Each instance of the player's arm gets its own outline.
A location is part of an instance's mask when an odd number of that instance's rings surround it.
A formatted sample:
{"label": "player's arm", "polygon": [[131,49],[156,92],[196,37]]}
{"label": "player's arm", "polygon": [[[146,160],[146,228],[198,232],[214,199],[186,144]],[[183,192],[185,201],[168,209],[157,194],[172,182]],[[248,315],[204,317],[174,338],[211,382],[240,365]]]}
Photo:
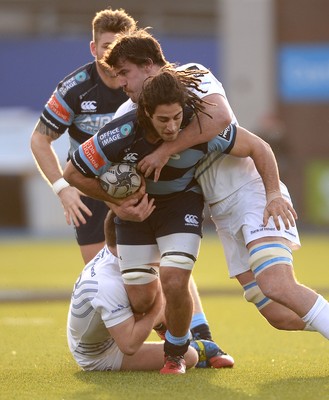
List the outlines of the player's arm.
{"label": "player's arm", "polygon": [[77,189],[70,186],[63,178],[63,172],[56,154],[52,146],[53,141],[59,138],[60,135],[48,127],[40,120],[39,120],[31,136],[31,150],[41,174],[47,182],[51,185],[61,201],[64,209],[64,213],[67,223],[71,225],[71,219],[77,227],[81,223],[87,223],[81,211],[84,211],[87,215],[92,216],[91,212],[80,199],[80,195]]}
{"label": "player's arm", "polygon": [[120,199],[114,198],[106,193],[104,189],[100,186],[99,180],[95,177],[89,177],[85,176],[69,161],[64,170],[64,177],[66,181],[90,197],[103,201],[108,205],[119,218],[136,222],[140,222],[146,219],[153,211],[155,207],[154,204],[154,199],[149,200],[148,196],[145,192],[145,184],[135,193],[124,199]]}
{"label": "player's arm", "polygon": [[188,126],[182,130],[175,141],[169,142],[165,142],[152,153],[139,162],[138,166],[145,177],[148,177],[154,169],[155,182],[158,180],[162,167],[166,164],[171,154],[178,153],[190,147],[192,147],[198,144],[208,142],[227,127],[232,122],[232,115],[226,99],[221,94],[213,93],[202,98],[210,104],[205,103],[204,113],[199,113],[199,121],[194,117]]}
{"label": "player's arm", "polygon": [[279,173],[277,163],[273,152],[269,144],[257,136],[245,129],[237,125],[237,128],[236,136],[234,145],[229,154],[238,157],[251,157],[263,181],[266,193],[267,201],[266,207],[264,213],[264,223],[266,226],[270,216],[273,217],[277,229],[280,229],[279,216],[281,217],[287,230],[290,223],[293,227],[297,218],[297,213],[289,202],[283,198],[281,193]]}
{"label": "player's arm", "polygon": [[153,328],[157,323],[159,314],[162,308],[162,298],[161,291],[159,290],[153,306],[150,311],[139,318],[131,317],[122,323],[110,328],[108,328],[109,332],[122,352],[128,355],[132,355],[136,353],[150,334]]}

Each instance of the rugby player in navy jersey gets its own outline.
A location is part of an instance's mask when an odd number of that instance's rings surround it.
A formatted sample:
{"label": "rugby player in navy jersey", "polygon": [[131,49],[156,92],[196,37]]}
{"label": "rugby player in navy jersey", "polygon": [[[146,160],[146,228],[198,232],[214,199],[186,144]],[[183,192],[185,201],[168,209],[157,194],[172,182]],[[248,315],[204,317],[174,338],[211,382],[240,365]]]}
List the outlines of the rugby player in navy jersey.
{"label": "rugby player in navy jersey", "polygon": [[42,175],[52,186],[63,206],[66,221],[69,225],[73,222],[77,240],[85,263],[90,261],[104,245],[104,234],[103,223],[109,208],[103,202],[84,196],[75,188],[71,186],[64,180],[57,156],[52,147],[52,142],[60,137],[67,131],[69,135],[70,146],[69,155],[82,143],[91,137],[104,125],[112,119],[115,112],[120,105],[128,99],[120,87],[116,78],[102,67],[99,62],[108,46],[114,41],[115,35],[126,29],[135,28],[136,24],[133,18],[122,9],[118,10],[105,9],[97,13],[92,22],[92,28],[93,38],[90,44],[90,50],[95,60],[79,68],[67,76],[60,82],[48,101],[32,134],[31,141],[31,148],[38,167]]}
{"label": "rugby player in navy jersey", "polygon": [[[193,304],[188,285],[191,271],[198,254],[202,232],[203,206],[203,198],[199,186],[194,178],[196,164],[207,153],[213,151],[223,152],[245,157],[252,155],[256,164],[262,166],[264,157],[268,160],[268,164],[275,164],[275,160],[266,143],[242,128],[231,125],[207,143],[201,143],[173,156],[162,169],[158,182],[154,182],[152,177],[146,178],[146,196],[151,196],[152,212],[145,220],[138,222],[125,221],[123,217],[116,220],[118,249],[120,268],[133,309],[139,312],[146,312],[153,302],[157,287],[158,269],[161,283],[166,302],[165,313],[167,328],[164,347],[165,357],[165,364],[160,373],[185,373],[184,355],[189,345],[189,327],[193,310]],[[166,66],[162,71],[146,79],[138,100],[137,110],[133,110],[109,123],[92,138],[83,144],[74,152],[71,160],[65,168],[64,175],[69,182],[90,195],[109,202],[110,207],[117,211],[115,204],[122,202],[107,195],[95,178],[105,172],[112,163],[123,162],[137,162],[164,142],[172,142],[178,140],[182,129],[191,121],[195,121],[199,124],[201,115],[211,118],[205,108],[210,109],[217,106],[202,99],[194,92],[202,91],[211,79],[206,71],[185,70],[177,71]]]}
{"label": "rugby player in navy jersey", "polygon": [[[47,103],[31,137],[31,148],[37,164],[43,176],[52,186],[62,203],[67,223],[73,222],[77,239],[85,264],[90,261],[104,245],[104,232],[103,225],[108,209],[104,202],[85,196],[74,187],[69,185],[62,176],[62,170],[52,146],[52,142],[60,137],[67,131],[69,135],[70,143],[69,156],[82,143],[95,133],[106,123],[110,121],[118,107],[128,98],[119,86],[118,80],[99,61],[107,48],[114,40],[118,33],[127,29],[134,29],[136,25],[135,21],[123,9],[117,10],[106,9],[97,13],[92,21],[93,39],[90,45],[91,53],[95,57],[94,61],[77,69],[61,81]],[[192,331],[196,338],[212,340],[209,324],[204,313],[196,285],[192,276],[190,285],[196,310],[192,325]],[[144,201],[132,209],[145,217],[151,212],[151,205]],[[223,367],[233,366],[234,360],[221,350],[222,354],[221,362]],[[164,327],[159,327],[160,333]]]}
{"label": "rugby player in navy jersey", "polygon": [[[245,135],[238,127],[236,141],[230,154],[221,154],[217,151],[208,153],[199,163],[195,176],[202,189],[205,202],[209,207],[211,216],[223,245],[230,276],[236,278],[243,287],[246,300],[253,303],[270,324],[279,329],[294,330],[316,331],[329,339],[329,303],[324,297],[297,281],[294,272],[292,251],[300,246],[298,231],[295,224],[297,214],[293,208],[288,190],[280,180],[275,159],[269,146],[252,134]],[[113,68],[118,75],[122,86],[131,99],[137,101],[143,82],[149,75],[156,74],[162,65],[160,44],[146,31],[121,36],[105,56],[105,62]],[[196,135],[197,130],[182,130],[177,140],[163,142],[152,154],[145,157],[138,165],[147,178],[154,169],[154,181],[158,180],[162,168],[173,155],[210,138],[217,125],[216,117],[206,121],[202,120],[202,135]],[[208,100],[210,94],[219,96],[212,96],[217,104],[213,117],[229,108],[223,88],[219,82],[209,74],[209,79],[202,87],[205,93],[204,98]],[[128,208],[123,206],[117,211],[129,219]],[[126,111],[134,104],[129,101],[119,108]],[[131,212],[132,218],[138,220],[138,213]],[[222,136],[226,136],[231,131],[225,130]],[[236,121],[231,110],[232,122]],[[263,155],[257,151],[263,147]],[[199,122],[205,114],[201,114]]]}

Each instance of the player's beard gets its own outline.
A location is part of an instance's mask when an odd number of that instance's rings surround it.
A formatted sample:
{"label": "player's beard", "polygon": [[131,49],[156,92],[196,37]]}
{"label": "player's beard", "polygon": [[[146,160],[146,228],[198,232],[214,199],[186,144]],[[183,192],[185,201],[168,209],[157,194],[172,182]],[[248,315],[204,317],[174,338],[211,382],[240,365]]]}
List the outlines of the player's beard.
{"label": "player's beard", "polygon": [[98,60],[96,60],[97,68],[98,72],[102,79],[107,85],[108,86],[113,89],[118,89],[120,88],[120,84],[118,83],[116,74],[114,72],[111,68]]}

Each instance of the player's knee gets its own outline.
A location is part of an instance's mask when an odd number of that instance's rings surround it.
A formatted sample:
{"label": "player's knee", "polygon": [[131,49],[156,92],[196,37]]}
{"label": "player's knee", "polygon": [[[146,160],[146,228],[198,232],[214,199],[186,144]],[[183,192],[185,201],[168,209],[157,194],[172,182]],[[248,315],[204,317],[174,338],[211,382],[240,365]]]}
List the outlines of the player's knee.
{"label": "player's knee", "polygon": [[158,268],[156,267],[151,267],[148,265],[143,265],[139,267],[131,269],[126,269],[121,271],[122,276],[123,280],[126,285],[142,285],[150,283],[157,279],[158,279]]}
{"label": "player's knee", "polygon": [[256,306],[258,310],[261,310],[269,304],[271,303],[271,300],[263,294],[256,281],[254,280],[244,285],[243,284],[244,293],[244,297],[247,301],[252,303]]}
{"label": "player's knee", "polygon": [[292,265],[293,260],[292,256],[292,252],[290,248],[286,245],[282,243],[278,242],[263,242],[257,244],[249,249],[249,265],[251,270],[256,277],[267,269],[273,266],[278,265]]}

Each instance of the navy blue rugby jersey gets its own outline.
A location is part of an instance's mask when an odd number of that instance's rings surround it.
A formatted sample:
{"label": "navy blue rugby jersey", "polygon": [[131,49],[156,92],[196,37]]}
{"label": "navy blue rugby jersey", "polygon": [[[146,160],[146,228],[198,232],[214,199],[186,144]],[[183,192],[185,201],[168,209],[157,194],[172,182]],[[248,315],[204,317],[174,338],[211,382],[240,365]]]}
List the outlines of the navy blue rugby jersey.
{"label": "navy blue rugby jersey", "polygon": [[96,62],[94,61],[79,68],[61,81],[47,103],[40,118],[42,122],[55,132],[62,134],[68,129],[71,145],[71,153],[82,143],[86,141],[108,122],[112,120],[114,114],[119,106],[128,99],[122,89],[111,89],[104,84],[99,75],[96,68]]}
{"label": "navy blue rugby jersey", "polygon": [[[104,126],[97,134],[81,145],[73,154],[71,160],[76,169],[84,175],[88,177],[95,177],[99,176],[107,171],[111,164],[123,162],[135,164],[156,149],[163,141],[151,145],[144,137],[144,130],[137,124],[136,110],[133,110],[128,113],[112,121]],[[146,192],[154,196],[160,196],[169,195],[188,190],[192,190],[201,193],[201,190],[194,178],[195,170],[197,164],[202,157],[210,151],[216,151],[229,153],[235,141],[236,129],[234,125],[229,125],[231,126],[218,135],[212,141],[192,147],[180,153],[172,155],[167,163],[163,168],[160,175],[159,181],[155,183],[152,176],[146,179]]]}

